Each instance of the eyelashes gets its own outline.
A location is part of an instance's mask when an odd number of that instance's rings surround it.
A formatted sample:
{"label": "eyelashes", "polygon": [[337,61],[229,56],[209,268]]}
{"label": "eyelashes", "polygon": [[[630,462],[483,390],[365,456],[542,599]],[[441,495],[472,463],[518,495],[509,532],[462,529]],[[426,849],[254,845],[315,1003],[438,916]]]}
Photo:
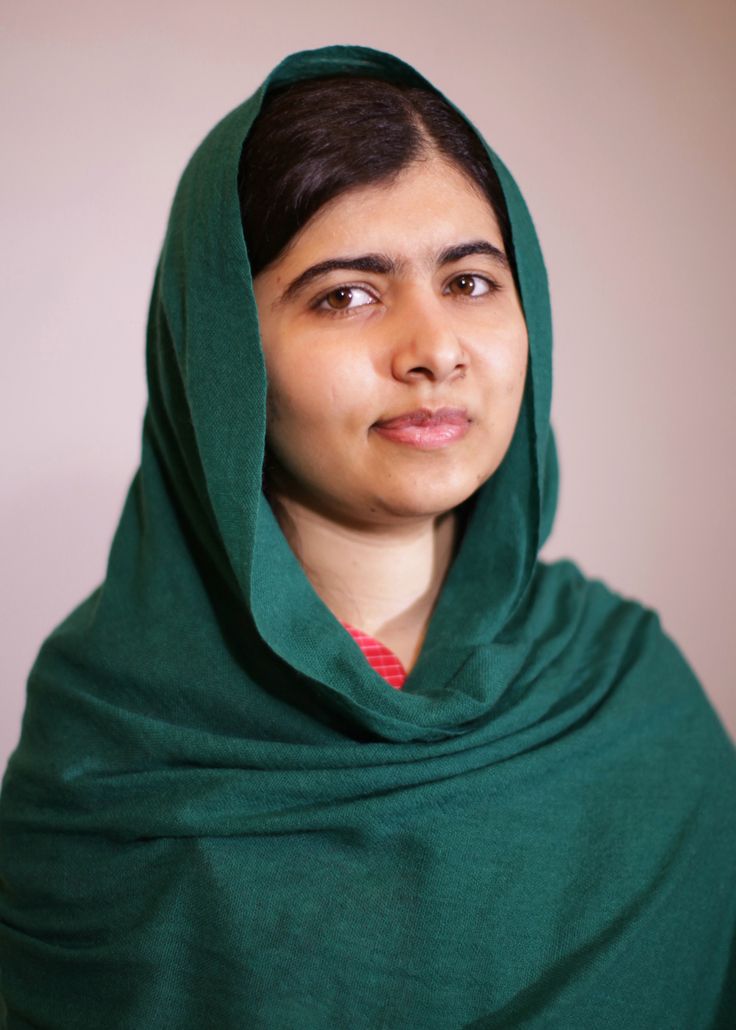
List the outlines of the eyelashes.
{"label": "eyelashes", "polygon": [[[350,315],[364,308],[378,303],[378,298],[368,286],[357,284],[341,284],[316,298],[310,306],[315,312],[331,317]],[[503,289],[502,285],[490,276],[471,273],[460,273],[450,280],[443,291],[447,295],[453,295],[463,299],[472,301],[498,293]]]}
{"label": "eyelashes", "polygon": [[[334,288],[317,300],[313,306],[317,310],[332,313],[340,313],[376,303],[377,299],[371,291],[364,287],[353,285],[343,285]],[[370,298],[356,304],[351,303],[359,295]],[[330,303],[330,299],[338,301],[334,304]]]}

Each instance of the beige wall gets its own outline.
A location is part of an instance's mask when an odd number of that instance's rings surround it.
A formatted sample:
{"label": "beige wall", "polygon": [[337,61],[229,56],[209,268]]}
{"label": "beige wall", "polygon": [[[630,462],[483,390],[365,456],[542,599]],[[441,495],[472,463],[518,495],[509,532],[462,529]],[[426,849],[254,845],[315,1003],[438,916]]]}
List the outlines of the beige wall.
{"label": "beige wall", "polygon": [[388,48],[417,66],[473,118],[514,172],[536,219],[550,272],[557,347],[553,416],[561,457],[561,498],[556,528],[544,555],[576,558],[585,571],[658,609],[732,733],[736,734],[733,524],[735,520],[733,399],[736,365],[731,309],[734,292],[736,7],[731,0],[486,0],[473,4],[407,0],[280,2],[44,2],[25,1],[2,11],[3,162],[2,435],[2,565],[3,624],[0,765],[16,742],[27,673],[43,638],[103,577],[108,548],[137,460],[145,391],[142,336],[152,276],[174,187],[187,157],[211,125],[252,91],[275,62],[292,50],[339,42]]}

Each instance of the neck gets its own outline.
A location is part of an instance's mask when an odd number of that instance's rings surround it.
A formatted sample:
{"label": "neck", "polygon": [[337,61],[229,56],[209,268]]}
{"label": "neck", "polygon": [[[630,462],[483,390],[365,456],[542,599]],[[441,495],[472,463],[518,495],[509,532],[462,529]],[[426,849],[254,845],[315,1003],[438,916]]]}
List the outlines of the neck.
{"label": "neck", "polygon": [[456,515],[451,512],[399,527],[353,527],[339,523],[281,494],[272,500],[274,511],[284,533],[316,592],[338,620],[357,627],[391,647],[409,670],[416,660],[437,598],[452,559],[456,532]]}

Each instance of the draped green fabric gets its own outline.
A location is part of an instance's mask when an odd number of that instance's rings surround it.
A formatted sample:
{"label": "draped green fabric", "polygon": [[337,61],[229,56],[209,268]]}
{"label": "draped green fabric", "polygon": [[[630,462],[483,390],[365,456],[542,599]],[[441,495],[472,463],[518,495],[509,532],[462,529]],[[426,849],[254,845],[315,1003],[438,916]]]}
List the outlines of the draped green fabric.
{"label": "draped green fabric", "polygon": [[652,609],[583,574],[572,561],[542,562],[537,555],[553,524],[559,476],[550,419],[552,340],[546,275],[532,220],[510,173],[492,152],[509,208],[521,296],[530,337],[530,368],[516,433],[501,467],[477,495],[416,664],[400,692],[383,681],[313,590],[261,493],[266,381],[237,194],[237,169],[243,142],[269,85],[327,73],[367,74],[428,85],[412,68],[386,53],[338,46],[288,56],[255,94],[221,121],[196,150],[178,186],[152,293],[147,338],[148,399],[139,461],[112,544],[105,580],[44,640],[30,674],[22,736],[4,777],[0,808],[2,990],[9,1028],[328,1030],[515,1028],[691,1030],[736,1027],[736,757],[733,746],[690,667]]}

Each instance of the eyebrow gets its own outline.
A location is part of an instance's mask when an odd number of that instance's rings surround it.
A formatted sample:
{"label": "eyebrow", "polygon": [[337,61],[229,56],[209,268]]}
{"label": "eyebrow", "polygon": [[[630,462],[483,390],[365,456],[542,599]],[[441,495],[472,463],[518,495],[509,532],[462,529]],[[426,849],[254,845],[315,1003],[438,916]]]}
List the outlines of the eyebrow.
{"label": "eyebrow", "polygon": [[[350,270],[385,275],[398,275],[405,267],[406,262],[378,253],[371,253],[366,255],[333,258],[319,262],[309,267],[291,281],[279,298],[276,303],[281,304],[293,299],[316,279],[334,270]],[[437,268],[458,261],[472,255],[486,255],[507,272],[510,268],[508,259],[502,250],[485,240],[475,240],[447,247],[438,254],[436,261]]]}

